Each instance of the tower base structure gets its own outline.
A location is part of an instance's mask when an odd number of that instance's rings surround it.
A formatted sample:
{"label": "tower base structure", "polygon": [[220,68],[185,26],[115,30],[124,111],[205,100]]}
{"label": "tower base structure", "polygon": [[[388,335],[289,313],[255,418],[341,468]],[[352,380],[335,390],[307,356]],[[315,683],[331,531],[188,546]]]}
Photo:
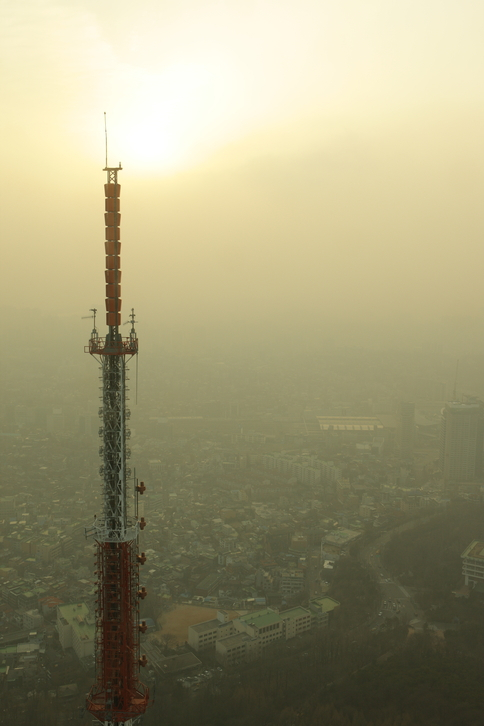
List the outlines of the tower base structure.
{"label": "tower base structure", "polygon": [[96,542],[96,561],[98,577],[98,598],[96,612],[96,681],[87,698],[87,710],[101,723],[127,726],[145,712],[149,699],[149,690],[138,678],[139,667],[144,664],[140,656],[139,635],[143,625],[139,625],[139,599],[144,597],[145,591],[139,588],[139,564],[136,540],[121,542]]}

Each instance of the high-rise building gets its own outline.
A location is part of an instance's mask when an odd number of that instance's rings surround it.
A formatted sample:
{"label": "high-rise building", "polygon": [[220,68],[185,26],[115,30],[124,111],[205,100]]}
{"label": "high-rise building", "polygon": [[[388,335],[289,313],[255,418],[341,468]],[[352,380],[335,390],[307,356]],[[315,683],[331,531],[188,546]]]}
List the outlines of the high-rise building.
{"label": "high-rise building", "polygon": [[473,481],[480,476],[482,469],[483,441],[483,404],[475,399],[467,402],[447,402],[442,410],[440,441],[440,467],[442,471],[445,483],[455,483]]}
{"label": "high-rise building", "polygon": [[401,402],[399,408],[397,430],[397,445],[401,456],[407,458],[412,456],[414,447],[415,437],[415,404],[412,402]]}

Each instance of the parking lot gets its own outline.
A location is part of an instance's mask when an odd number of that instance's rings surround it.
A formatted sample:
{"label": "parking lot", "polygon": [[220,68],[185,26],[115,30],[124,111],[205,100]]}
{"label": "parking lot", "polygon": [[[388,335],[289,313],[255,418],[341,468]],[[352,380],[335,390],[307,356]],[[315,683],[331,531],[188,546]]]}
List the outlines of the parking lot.
{"label": "parking lot", "polygon": [[223,676],[223,669],[220,667],[216,667],[203,670],[195,675],[177,678],[177,683],[181,684],[185,688],[190,689],[191,692],[197,692],[208,685],[210,682],[217,681]]}

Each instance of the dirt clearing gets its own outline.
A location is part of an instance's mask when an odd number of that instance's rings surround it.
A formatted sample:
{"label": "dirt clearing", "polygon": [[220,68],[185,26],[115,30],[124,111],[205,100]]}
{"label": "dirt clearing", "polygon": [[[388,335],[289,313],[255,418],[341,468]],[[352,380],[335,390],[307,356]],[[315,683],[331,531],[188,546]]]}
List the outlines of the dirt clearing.
{"label": "dirt clearing", "polygon": [[[184,644],[188,637],[188,627],[195,624],[217,618],[217,609],[188,605],[179,605],[173,610],[167,613],[163,613],[156,619],[161,630],[154,634],[158,638],[163,634],[171,634],[175,636],[178,644]],[[238,617],[239,613],[235,611],[227,611],[230,619]]]}

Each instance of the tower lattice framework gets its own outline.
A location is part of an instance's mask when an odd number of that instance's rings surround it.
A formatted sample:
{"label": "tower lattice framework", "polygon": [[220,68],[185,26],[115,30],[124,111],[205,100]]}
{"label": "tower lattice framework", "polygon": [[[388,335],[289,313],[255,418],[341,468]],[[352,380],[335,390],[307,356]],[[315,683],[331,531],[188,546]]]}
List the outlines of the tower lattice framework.
{"label": "tower lattice framework", "polygon": [[107,331],[105,338],[98,336],[94,311],[94,326],[87,350],[100,364],[102,406],[99,411],[102,423],[99,433],[102,438],[100,453],[103,461],[100,471],[103,479],[102,494],[102,513],[85,533],[94,537],[96,544],[97,595],[95,616],[96,626],[95,654],[96,680],[87,697],[87,710],[99,721],[108,726],[129,726],[146,711],[149,700],[149,691],[139,678],[140,668],[146,665],[146,656],[140,656],[140,634],[146,630],[146,623],[139,618],[139,603],[147,594],[145,588],[139,586],[139,568],[146,560],[145,553],[139,553],[139,534],[146,524],[144,518],[138,519],[138,495],[145,491],[144,483],[133,482],[134,503],[130,512],[127,482],[132,475],[126,464],[130,452],[127,447],[130,432],[127,426],[130,412],[126,405],[127,397],[127,362],[138,354],[138,341],[135,326],[134,309],[131,314],[131,330],[128,338],[121,335],[120,203],[119,167],[106,167],[107,179],[105,186],[106,317]]}

